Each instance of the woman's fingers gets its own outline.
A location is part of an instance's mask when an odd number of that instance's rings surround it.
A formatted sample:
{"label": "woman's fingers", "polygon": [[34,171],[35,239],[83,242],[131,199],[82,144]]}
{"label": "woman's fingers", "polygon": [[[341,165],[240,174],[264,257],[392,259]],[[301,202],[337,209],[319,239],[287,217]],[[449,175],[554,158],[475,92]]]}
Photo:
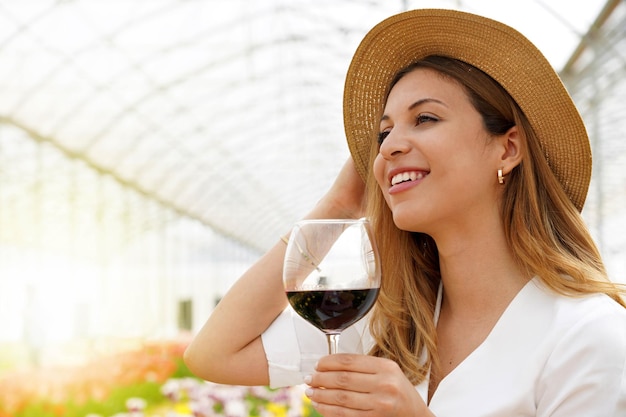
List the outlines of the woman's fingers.
{"label": "woman's fingers", "polygon": [[368,403],[368,394],[348,390],[336,389],[312,388],[308,388],[305,393],[311,400],[315,404],[319,407],[320,403],[326,406],[336,406],[349,409],[363,411],[372,410],[371,404]]}
{"label": "woman's fingers", "polygon": [[343,354],[325,356],[318,362],[315,372],[304,380],[309,386],[305,393],[311,400],[318,411],[325,416],[357,416],[361,417],[372,416],[399,416],[408,415],[413,410],[421,410],[426,408],[415,389],[395,362],[385,359],[363,355]]}
{"label": "woman's fingers", "polygon": [[328,371],[316,372],[304,380],[311,388],[318,388],[328,390],[332,389],[345,390],[349,390],[354,392],[367,393],[373,391],[376,385],[376,375],[371,373],[364,373],[356,371],[338,370]]}
{"label": "woman's fingers", "polygon": [[316,365],[316,372],[339,371],[344,371],[357,372],[367,374],[394,373],[400,370],[399,366],[394,362],[390,360],[366,355],[356,354],[335,354],[322,357]]}

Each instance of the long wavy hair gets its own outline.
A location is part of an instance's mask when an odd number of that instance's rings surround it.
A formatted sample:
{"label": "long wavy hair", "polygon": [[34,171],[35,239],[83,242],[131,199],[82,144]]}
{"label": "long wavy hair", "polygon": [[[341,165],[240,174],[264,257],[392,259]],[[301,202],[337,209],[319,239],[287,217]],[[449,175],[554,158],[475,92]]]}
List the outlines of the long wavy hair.
{"label": "long wavy hair", "polygon": [[[508,244],[519,266],[530,276],[538,276],[552,291],[569,296],[579,296],[595,293],[605,293],[624,307],[623,288],[609,280],[599,252],[579,212],[569,199],[548,165],[532,127],[514,100],[497,82],[477,68],[452,58],[440,56],[430,56],[398,72],[387,92],[406,74],[419,68],[426,68],[437,71],[443,77],[454,80],[464,88],[472,104],[481,115],[486,129],[491,135],[501,135],[516,125],[522,138],[523,161],[508,174],[501,204],[501,216]],[[437,293],[441,278],[438,251],[435,241],[429,235],[401,230],[393,223],[392,214],[370,169],[367,184],[368,215],[371,220],[381,253],[383,280],[377,305],[373,312],[370,329],[376,343],[369,354],[394,360],[415,385],[424,380],[431,366],[437,367],[437,343],[434,315]],[[370,168],[378,152],[378,143],[373,139],[370,161]]]}

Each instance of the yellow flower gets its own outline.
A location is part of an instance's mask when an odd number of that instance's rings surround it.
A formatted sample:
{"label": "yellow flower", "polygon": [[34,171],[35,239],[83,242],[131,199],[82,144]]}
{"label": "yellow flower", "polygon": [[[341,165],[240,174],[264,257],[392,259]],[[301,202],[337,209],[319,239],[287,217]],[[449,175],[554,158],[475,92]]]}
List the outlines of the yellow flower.
{"label": "yellow flower", "polygon": [[311,404],[311,400],[306,396],[302,396],[302,406],[301,411],[303,416],[306,417],[310,417],[316,415],[313,408]]}
{"label": "yellow flower", "polygon": [[267,411],[269,411],[275,417],[287,417],[287,406],[273,403],[268,403],[266,406]]}
{"label": "yellow flower", "polygon": [[189,416],[193,415],[192,411],[188,402],[182,403],[176,403],[174,406],[174,411],[176,414],[183,415],[189,415]]}

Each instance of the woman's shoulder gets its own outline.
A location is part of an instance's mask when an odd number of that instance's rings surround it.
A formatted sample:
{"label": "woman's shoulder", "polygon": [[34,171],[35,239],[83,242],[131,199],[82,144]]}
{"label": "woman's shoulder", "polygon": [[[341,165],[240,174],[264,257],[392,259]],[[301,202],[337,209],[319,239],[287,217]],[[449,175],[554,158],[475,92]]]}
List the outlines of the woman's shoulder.
{"label": "woman's shoulder", "polygon": [[563,295],[549,289],[539,280],[535,279],[533,282],[535,286],[535,291],[540,291],[551,306],[552,313],[551,326],[555,336],[560,334],[564,338],[574,338],[584,335],[584,340],[594,344],[610,342],[615,346],[626,349],[626,309],[607,295],[602,293],[576,296]]}
{"label": "woman's shoulder", "polygon": [[626,309],[606,294],[602,293],[597,293],[574,295],[568,295],[562,294],[553,290],[539,277],[534,277],[529,284],[534,289],[530,290],[535,294],[543,292],[543,296],[560,309],[571,310],[579,312],[579,315],[585,316],[590,313],[615,315],[623,317],[626,317]]}
{"label": "woman's shoulder", "polygon": [[569,296],[560,294],[548,289],[541,283],[535,283],[532,290],[540,305],[548,306],[545,316],[545,333],[535,348],[541,353],[536,356],[537,362],[535,391],[538,407],[538,415],[623,415],[626,405],[626,308],[605,294],[593,294],[581,296]]}

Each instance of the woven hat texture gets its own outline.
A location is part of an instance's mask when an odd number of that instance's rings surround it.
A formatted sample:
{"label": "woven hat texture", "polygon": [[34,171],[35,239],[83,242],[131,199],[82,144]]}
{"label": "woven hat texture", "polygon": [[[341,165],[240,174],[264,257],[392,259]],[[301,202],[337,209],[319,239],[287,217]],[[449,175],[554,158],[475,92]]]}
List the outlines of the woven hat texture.
{"label": "woven hat texture", "polygon": [[574,205],[581,211],[586,197],[591,176],[591,151],[587,132],[578,111],[558,75],[544,56],[529,40],[516,30],[495,20],[460,11],[437,9],[420,9],[401,13],[388,18],[377,25],[365,36],[355,53],[347,74],[344,92],[344,125],[350,150],[359,174],[365,179],[367,175],[370,149],[378,128],[388,86],[398,71],[429,55],[443,55],[463,61],[478,68],[492,77],[512,96],[527,117],[540,141],[542,149],[550,167]]}

